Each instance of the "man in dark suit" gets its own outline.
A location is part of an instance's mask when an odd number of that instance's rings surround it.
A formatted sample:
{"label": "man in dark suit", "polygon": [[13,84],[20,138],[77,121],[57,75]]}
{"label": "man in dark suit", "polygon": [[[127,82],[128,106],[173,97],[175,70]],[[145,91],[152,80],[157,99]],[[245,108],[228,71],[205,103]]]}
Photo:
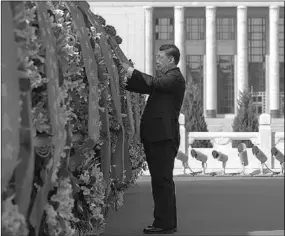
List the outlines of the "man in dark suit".
{"label": "man in dark suit", "polygon": [[176,231],[177,225],[175,187],[173,179],[173,175],[174,161],[177,154],[180,142],[179,124],[178,120],[185,92],[185,80],[177,65],[180,59],[180,53],[178,48],[174,45],[162,45],[159,49],[156,59],[156,63],[160,76],[154,77],[143,73],[124,63],[122,65],[127,72],[126,90],[133,92],[145,94],[150,94],[142,116],[140,129],[141,135],[141,141],[143,144],[151,177],[152,190],[154,202],[154,223],[143,230],[145,234],[159,234],[172,233]]}

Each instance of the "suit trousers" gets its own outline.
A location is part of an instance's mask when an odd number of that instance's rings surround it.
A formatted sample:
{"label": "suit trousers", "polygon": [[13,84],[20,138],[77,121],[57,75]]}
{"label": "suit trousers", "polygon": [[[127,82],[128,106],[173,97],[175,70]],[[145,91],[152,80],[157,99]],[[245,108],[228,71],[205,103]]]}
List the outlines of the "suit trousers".
{"label": "suit trousers", "polygon": [[151,177],[152,192],[154,203],[154,219],[153,226],[158,228],[167,229],[172,229],[177,227],[176,197],[175,194],[175,185],[173,179],[173,175],[174,163],[179,147],[179,143],[172,140],[166,140],[155,142],[149,142],[144,140],[143,143],[147,162]]}

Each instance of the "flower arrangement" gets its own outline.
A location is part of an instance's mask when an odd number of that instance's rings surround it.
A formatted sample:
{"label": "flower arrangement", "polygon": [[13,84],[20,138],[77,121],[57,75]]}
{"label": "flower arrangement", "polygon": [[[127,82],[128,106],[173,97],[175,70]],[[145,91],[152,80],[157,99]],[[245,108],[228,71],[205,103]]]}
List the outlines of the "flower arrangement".
{"label": "flower arrangement", "polygon": [[2,202],[2,215],[1,222],[2,220],[1,230],[2,234],[8,236],[24,236],[28,235],[28,231],[25,219],[25,217],[20,213],[17,205],[13,204],[12,199],[15,196],[11,196]]}
{"label": "flower arrangement", "polygon": [[[124,191],[135,181],[144,166],[144,157],[143,148],[138,138],[130,139],[134,135],[138,137],[138,119],[144,107],[145,96],[128,93],[119,87],[125,73],[122,69],[114,48],[107,41],[107,35],[115,40],[117,45],[121,44],[122,40],[113,26],[107,25],[105,20],[102,16],[92,14],[95,24],[85,10],[79,5],[83,2],[68,3],[64,1],[56,1],[40,2],[24,1],[22,2],[9,2],[13,18],[14,34],[17,50],[17,69],[19,76],[29,80],[30,84],[31,105],[23,108],[31,110],[31,128],[34,141],[33,153],[24,155],[34,155],[34,161],[29,164],[34,165],[32,187],[30,200],[27,212],[23,212],[15,201],[17,180],[14,173],[10,182],[2,194],[3,198],[2,209],[2,231],[9,235],[75,236],[85,234],[100,235],[104,232],[105,222],[109,208],[119,209],[123,204]],[[92,88],[88,79],[86,68],[86,59],[83,52],[84,46],[80,40],[82,36],[78,32],[78,24],[75,20],[70,5],[76,9],[77,14],[83,14],[83,31],[88,33],[88,40],[97,65],[98,75],[98,84],[96,88]],[[125,173],[122,179],[113,177],[113,169],[120,171],[117,167],[106,166],[106,159],[117,159],[118,151],[124,144],[122,140],[129,143],[127,151],[132,174],[127,178]],[[98,140],[93,139],[89,133],[90,105],[92,101],[90,95],[94,89],[98,92],[99,99],[96,104],[100,115]],[[49,40],[54,41],[54,51],[48,47],[43,36],[43,22],[39,21],[44,16],[48,17],[44,23],[50,33]],[[47,71],[51,62],[47,61],[47,54],[55,55],[54,63],[58,69],[58,75],[51,77]],[[54,126],[54,120],[58,120],[60,126],[64,133],[58,144],[54,141],[58,129]],[[58,88],[56,97],[51,96],[53,88]],[[60,113],[52,114],[55,105]],[[118,116],[118,103],[121,109],[121,117]],[[39,11],[40,7],[47,9],[45,13]],[[114,97],[114,87],[119,99]]]}
{"label": "flower arrangement", "polygon": [[103,174],[100,170],[98,160],[95,159],[95,154],[92,150],[91,152],[85,154],[85,158],[83,165],[75,170],[75,190],[74,195],[76,206],[73,210],[74,214],[79,220],[75,225],[79,232],[84,233],[90,233],[99,234],[103,232],[105,224],[105,213],[104,215],[105,200],[106,184],[103,178]]}
{"label": "flower arrangement", "polygon": [[71,227],[71,223],[80,221],[74,217],[72,211],[74,207],[74,200],[72,197],[73,189],[69,178],[61,178],[59,181],[56,193],[51,196],[49,203],[45,206],[46,218],[46,235],[52,235],[56,236],[65,235],[75,235],[76,231],[75,228]]}

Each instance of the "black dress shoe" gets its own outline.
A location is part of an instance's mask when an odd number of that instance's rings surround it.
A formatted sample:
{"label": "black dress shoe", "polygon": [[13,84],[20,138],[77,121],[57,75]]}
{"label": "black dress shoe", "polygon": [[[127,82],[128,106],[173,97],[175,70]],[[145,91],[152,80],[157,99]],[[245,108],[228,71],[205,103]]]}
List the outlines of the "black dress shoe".
{"label": "black dress shoe", "polygon": [[[155,226],[150,225],[145,229],[153,228]],[[173,228],[173,231],[176,232],[177,232],[177,227]]]}
{"label": "black dress shoe", "polygon": [[146,234],[173,234],[174,232],[174,230],[172,229],[166,229],[158,228],[151,226],[153,227],[148,227],[143,230],[143,233]]}

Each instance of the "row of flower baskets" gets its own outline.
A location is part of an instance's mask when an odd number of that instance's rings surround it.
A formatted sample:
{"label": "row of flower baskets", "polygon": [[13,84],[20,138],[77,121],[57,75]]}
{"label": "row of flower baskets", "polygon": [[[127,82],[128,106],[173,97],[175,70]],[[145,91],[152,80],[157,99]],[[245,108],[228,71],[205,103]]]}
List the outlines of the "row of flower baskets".
{"label": "row of flower baskets", "polygon": [[[145,105],[145,96],[129,93],[121,89],[120,82],[125,75],[120,65],[120,60],[114,46],[122,43],[122,39],[117,35],[114,27],[107,25],[102,17],[91,12],[86,2],[47,1],[49,2],[17,1],[19,2],[5,2],[2,9],[6,10],[7,21],[12,20],[17,55],[16,68],[21,78],[25,78],[26,92],[21,91],[19,98],[20,108],[28,114],[25,118],[21,112],[21,119],[31,119],[30,125],[24,128],[31,132],[31,138],[25,137],[27,142],[33,147],[31,153],[25,153],[21,147],[18,151],[19,166],[8,161],[4,163],[8,169],[14,168],[13,173],[6,174],[7,186],[2,187],[2,235],[11,235],[71,236],[88,234],[99,235],[103,233],[109,207],[117,209],[122,206],[124,190],[134,183],[144,165],[143,149],[138,137],[139,117]],[[23,121],[20,125],[20,131],[24,130]],[[108,39],[112,38],[113,45]],[[8,16],[11,11],[11,20]]]}

